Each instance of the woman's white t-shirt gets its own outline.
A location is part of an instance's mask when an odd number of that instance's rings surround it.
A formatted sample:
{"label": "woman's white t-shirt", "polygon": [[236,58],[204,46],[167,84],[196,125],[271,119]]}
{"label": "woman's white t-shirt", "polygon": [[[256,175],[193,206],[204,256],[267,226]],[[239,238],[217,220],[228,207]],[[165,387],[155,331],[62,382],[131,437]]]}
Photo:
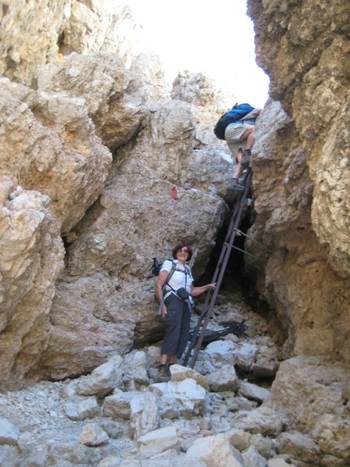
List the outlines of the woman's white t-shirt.
{"label": "woman's white t-shirt", "polygon": [[181,288],[185,288],[190,294],[192,290],[192,285],[193,279],[191,271],[189,266],[185,266],[177,260],[165,260],[161,268],[160,272],[165,271],[170,272],[172,268],[173,261],[176,265],[176,269],[182,270],[181,271],[175,270],[172,275],[168,282],[171,288],[166,285],[165,288],[166,293],[172,292],[172,289],[177,290]]}

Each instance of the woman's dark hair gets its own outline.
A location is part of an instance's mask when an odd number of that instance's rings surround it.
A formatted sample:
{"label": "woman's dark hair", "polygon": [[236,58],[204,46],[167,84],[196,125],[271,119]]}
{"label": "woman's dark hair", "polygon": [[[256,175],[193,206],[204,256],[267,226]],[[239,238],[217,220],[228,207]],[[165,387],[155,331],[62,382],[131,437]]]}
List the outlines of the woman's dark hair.
{"label": "woman's dark hair", "polygon": [[187,247],[188,253],[187,261],[190,261],[192,257],[193,253],[193,250],[191,246],[185,243],[181,243],[181,244],[176,245],[172,252],[172,255],[175,260],[176,258],[177,252],[183,248]]}

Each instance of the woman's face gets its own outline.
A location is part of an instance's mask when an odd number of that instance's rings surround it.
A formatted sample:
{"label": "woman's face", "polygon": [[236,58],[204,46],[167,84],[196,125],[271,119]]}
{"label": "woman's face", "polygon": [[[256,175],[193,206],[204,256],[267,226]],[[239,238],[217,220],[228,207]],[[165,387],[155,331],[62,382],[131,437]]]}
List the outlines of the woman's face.
{"label": "woman's face", "polygon": [[182,247],[184,248],[179,249],[176,254],[176,258],[180,261],[182,262],[186,262],[188,258],[189,254],[188,249],[187,247]]}

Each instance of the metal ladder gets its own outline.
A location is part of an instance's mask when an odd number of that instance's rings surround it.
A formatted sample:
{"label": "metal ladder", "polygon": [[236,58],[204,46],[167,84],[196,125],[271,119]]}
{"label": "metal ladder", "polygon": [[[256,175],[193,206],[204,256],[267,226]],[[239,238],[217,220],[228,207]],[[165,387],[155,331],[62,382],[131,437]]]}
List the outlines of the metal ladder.
{"label": "metal ladder", "polygon": [[200,316],[193,333],[192,338],[184,356],[183,363],[186,367],[188,365],[193,368],[196,362],[203,340],[205,331],[214,308],[216,301],[228,263],[232,249],[241,249],[234,247],[234,242],[236,235],[240,233],[239,228],[244,212],[244,207],[246,206],[252,177],[252,173],[251,168],[247,168],[247,172],[245,176],[243,191],[239,195],[239,197],[234,205],[229,225],[216,268],[211,282],[216,283],[215,289],[209,289],[207,293],[203,311]]}

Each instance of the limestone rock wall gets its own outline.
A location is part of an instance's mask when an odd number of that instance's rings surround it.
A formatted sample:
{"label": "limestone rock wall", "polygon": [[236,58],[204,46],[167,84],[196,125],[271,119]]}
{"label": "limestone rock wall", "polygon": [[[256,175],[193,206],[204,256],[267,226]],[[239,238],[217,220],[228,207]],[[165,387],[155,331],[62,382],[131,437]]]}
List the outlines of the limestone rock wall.
{"label": "limestone rock wall", "polygon": [[215,139],[211,129],[223,100],[203,75],[182,74],[176,82],[171,96],[163,81],[163,75],[158,59],[137,53],[136,36],[137,29],[124,2],[111,0],[29,1],[2,2],[0,36],[0,144],[2,149],[0,157],[0,246],[0,375],[2,388],[12,388],[43,377],[60,378],[85,373],[104,361],[110,354],[127,352],[134,345],[156,339],[161,325],[155,318],[154,283],[150,270],[153,256],[166,257],[179,239],[188,241],[198,248],[197,274],[203,271],[226,210],[226,199],[232,161],[224,144]]}
{"label": "limestone rock wall", "polygon": [[0,74],[5,75],[12,80],[35,86],[38,75],[38,65],[53,62],[65,55],[77,52],[81,54],[98,52],[102,51],[116,54],[128,62],[137,48],[137,37],[134,33],[136,26],[131,17],[130,10],[123,1],[109,0],[17,0],[13,1],[3,0],[0,15],[1,24],[0,37]]}
{"label": "limestone rock wall", "polygon": [[49,197],[36,191],[24,190],[9,178],[3,177],[0,183],[0,253],[1,277],[0,286],[0,371],[2,383],[9,387],[21,385],[30,370],[39,360],[47,345],[48,339],[48,316],[55,289],[55,281],[63,267],[64,250],[57,220],[52,216]]}
{"label": "limestone rock wall", "polygon": [[83,216],[87,207],[94,202],[102,188],[112,159],[109,151],[96,135],[94,126],[88,114],[84,99],[58,92],[35,91],[25,86],[11,82],[6,78],[0,78],[1,92],[1,115],[0,119],[1,128],[0,141],[3,151],[0,169],[0,175],[16,177],[21,186],[27,189],[35,189],[48,195],[53,202],[52,208],[62,227],[63,232],[69,231]]}
{"label": "limestone rock wall", "polygon": [[349,288],[350,240],[349,211],[350,207],[349,136],[349,45],[347,37],[349,14],[348,2],[341,1],[329,2],[308,0],[304,2],[292,1],[278,2],[249,0],[249,12],[255,23],[257,59],[271,77],[271,97],[280,101],[287,114],[283,115],[270,103],[265,109],[259,124],[253,164],[257,219],[251,235],[264,243],[265,249],[254,247],[266,272],[258,277],[259,289],[276,310],[287,336],[285,348],[287,354],[326,354],[336,358],[350,360],[349,336],[350,324],[349,318],[350,302]]}
{"label": "limestone rock wall", "polygon": [[[131,67],[127,67],[124,62],[118,55],[106,54],[95,54],[83,55],[72,53],[61,61],[41,66],[38,79],[39,88],[48,92],[63,92],[85,101],[88,114],[94,122],[97,134],[108,147],[113,150],[129,141],[139,128],[143,116],[150,101],[163,99],[165,93],[162,72],[159,64],[149,56],[146,64],[143,55],[135,58]],[[144,81],[146,77],[152,81],[146,87]]]}
{"label": "limestone rock wall", "polygon": [[[88,371],[106,358],[111,351],[124,352],[131,349],[132,345],[156,339],[159,334],[160,321],[155,319],[154,280],[150,273],[152,257],[165,258],[177,242],[186,241],[194,245],[198,250],[196,269],[197,274],[203,272],[208,260],[208,254],[225,215],[225,202],[218,195],[213,180],[211,192],[182,181],[190,170],[195,132],[195,121],[190,105],[181,101],[170,101],[153,110],[144,123],[144,127],[137,137],[117,152],[108,182],[99,200],[85,217],[67,236],[68,248],[65,274],[57,286],[57,293],[52,310],[52,341],[41,363],[53,378],[74,374],[72,362],[76,363],[76,373]],[[213,170],[213,179],[218,177]]]}

